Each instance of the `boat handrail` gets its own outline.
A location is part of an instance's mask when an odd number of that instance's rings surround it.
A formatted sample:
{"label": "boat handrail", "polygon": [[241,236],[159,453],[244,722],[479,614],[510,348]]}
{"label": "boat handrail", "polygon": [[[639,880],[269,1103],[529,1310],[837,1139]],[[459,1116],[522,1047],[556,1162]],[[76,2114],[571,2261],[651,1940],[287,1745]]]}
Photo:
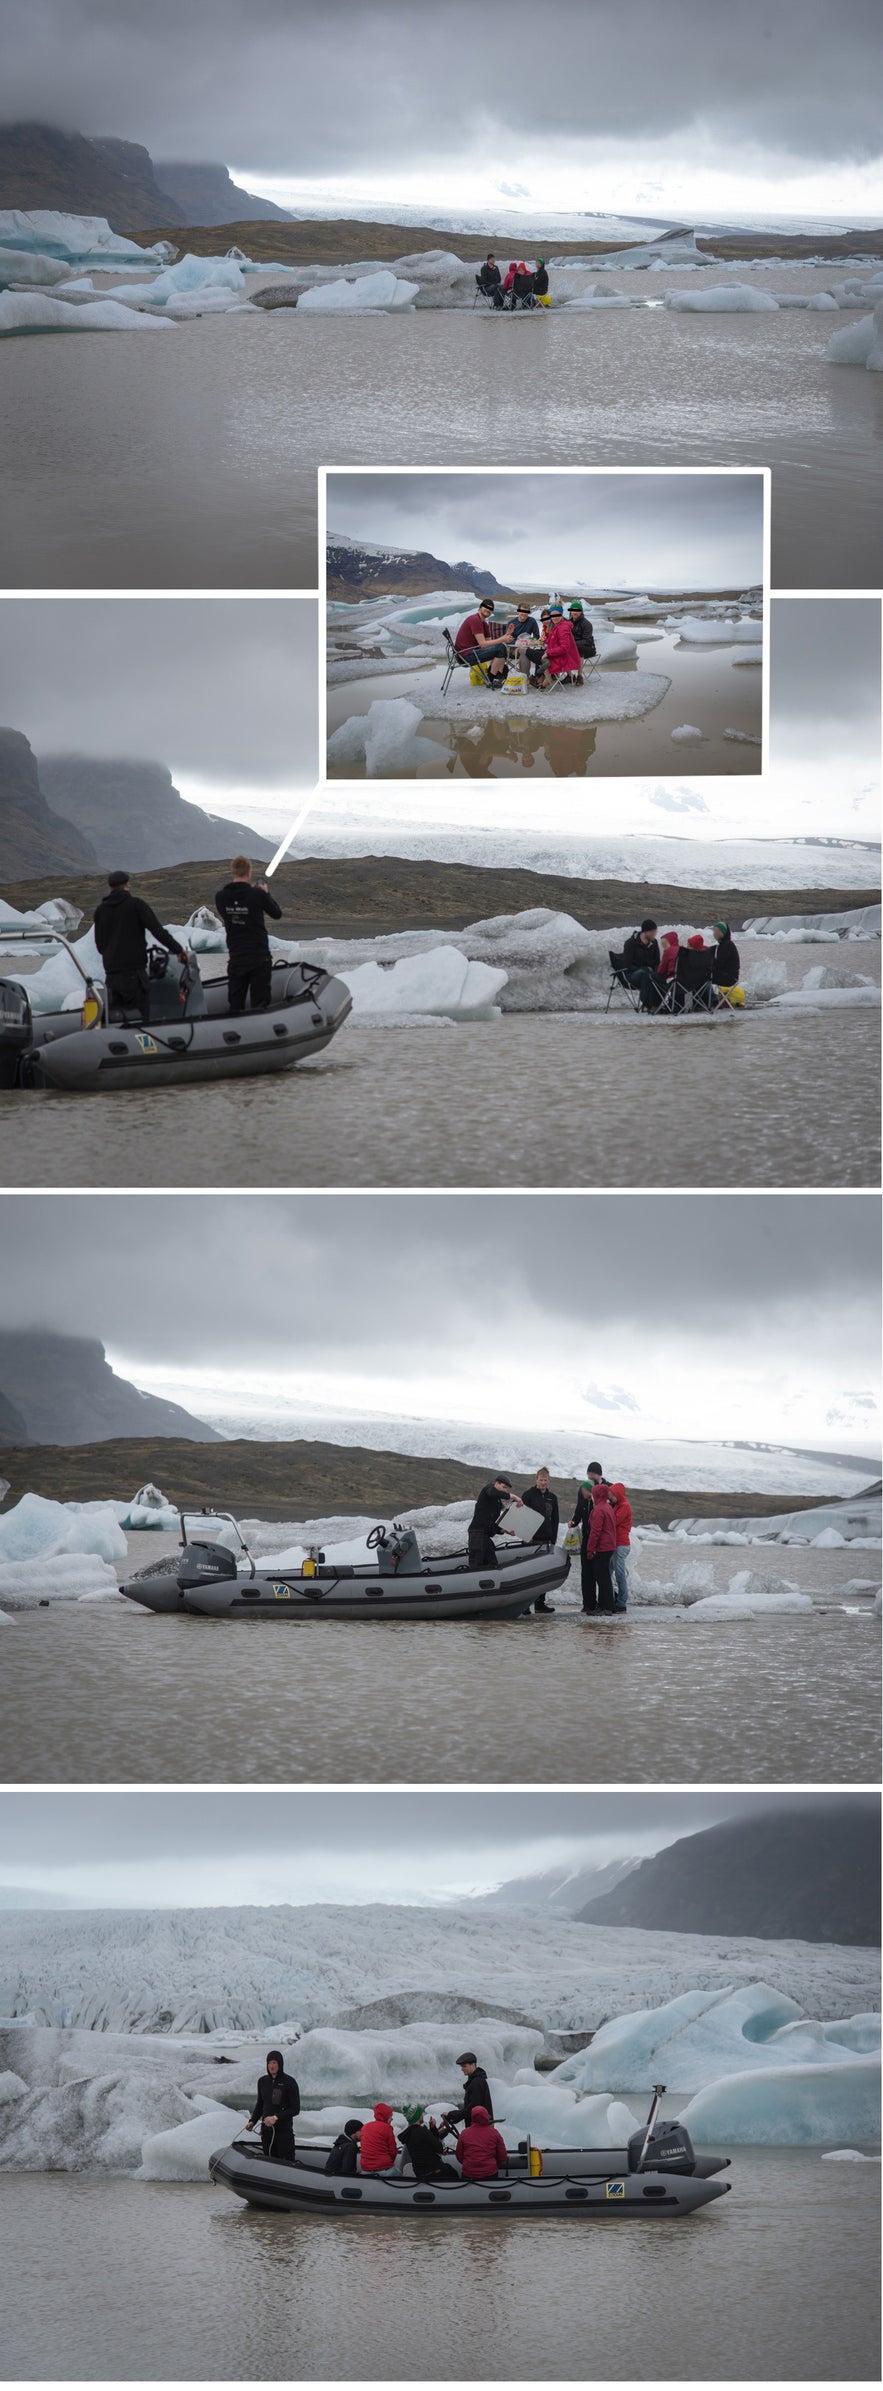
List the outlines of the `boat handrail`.
{"label": "boat handrail", "polygon": [[48,940],[63,948],[84,983],[87,997],[92,999],[102,1011],[103,1006],[90,974],[79,958],[66,935],[53,925],[42,924],[37,927],[25,925],[7,925],[0,923],[0,954],[4,951],[8,941],[19,941],[23,944],[33,944],[37,941]]}
{"label": "boat handrail", "polygon": [[[256,1574],[255,1560],[246,1542],[238,1522],[233,1514],[202,1505],[201,1516],[227,1522],[233,1526],[241,1549],[248,1561],[250,1578],[254,1578]],[[182,1547],[187,1545],[186,1517],[198,1518],[201,1514],[193,1511],[186,1515],[183,1507],[177,1505],[181,1534]]]}

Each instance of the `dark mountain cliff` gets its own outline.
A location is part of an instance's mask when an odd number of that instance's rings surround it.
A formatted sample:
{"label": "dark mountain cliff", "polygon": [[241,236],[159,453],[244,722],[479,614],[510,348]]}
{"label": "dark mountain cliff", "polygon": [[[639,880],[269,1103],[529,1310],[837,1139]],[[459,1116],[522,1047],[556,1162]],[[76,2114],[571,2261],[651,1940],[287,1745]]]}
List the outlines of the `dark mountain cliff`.
{"label": "dark mountain cliff", "polygon": [[125,1437],[176,1437],[202,1443],[223,1441],[215,1430],[177,1405],[143,1392],[115,1373],[107,1361],[103,1344],[95,1339],[36,1329],[0,1332],[0,1397],[24,1426],[26,1443],[55,1445],[105,1441]]}
{"label": "dark mountain cliff", "polygon": [[875,1801],[843,1797],[723,1823],[679,1840],[635,1869],[622,1885],[588,1904],[578,1913],[584,1922],[707,1934],[715,1933],[866,1945],[880,1941],[880,1818]]}
{"label": "dark mountain cliff", "polygon": [[97,861],[90,839],[68,818],[56,814],[49,804],[40,783],[38,766],[27,738],[15,729],[0,728],[0,882],[28,874],[79,872]]}
{"label": "dark mountain cliff", "polygon": [[254,860],[269,859],[274,847],[242,823],[213,815],[183,801],[164,763],[126,759],[96,759],[72,753],[43,758],[39,765],[40,782],[52,806],[57,806],[87,838],[98,863],[108,870],[122,866],[132,871],[165,867],[178,862],[227,860],[241,845]]}

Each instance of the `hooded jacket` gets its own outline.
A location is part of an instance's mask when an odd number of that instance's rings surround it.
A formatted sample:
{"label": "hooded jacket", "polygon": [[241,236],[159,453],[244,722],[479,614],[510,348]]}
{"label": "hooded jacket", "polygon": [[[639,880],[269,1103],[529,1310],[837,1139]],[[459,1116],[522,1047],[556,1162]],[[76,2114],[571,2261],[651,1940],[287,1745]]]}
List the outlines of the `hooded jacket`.
{"label": "hooded jacket", "polygon": [[550,668],[555,672],[572,671],[581,671],[581,658],[569,622],[556,620],[549,623],[546,636],[546,652]]}
{"label": "hooded jacket", "polygon": [[[272,2114],[277,2120],[290,2122],[300,2113],[300,2094],[296,2080],[285,2073],[282,2052],[272,2049],[267,2055],[267,2072],[259,2078],[257,2091],[249,2119],[249,2125],[262,2121],[265,2116]],[[279,2071],[274,2078],[269,2074],[269,2064],[274,2058],[279,2064]]]}
{"label": "hooded jacket", "polygon": [[616,1551],[617,1531],[613,1508],[605,1491],[598,1489],[593,1501],[585,1538],[585,1550],[589,1555]]}
{"label": "hooded jacket", "polygon": [[136,896],[126,887],[120,886],[109,890],[100,901],[93,918],[95,940],[107,974],[112,976],[147,970],[147,932],[175,955],[181,954],[180,942],[162,924],[146,900]]}
{"label": "hooded jacket", "polygon": [[616,1532],[616,1546],[629,1546],[633,1514],[624,1485],[620,1482],[614,1482],[611,1486],[611,1492]]}
{"label": "hooded jacket", "polygon": [[481,1533],[492,1535],[509,1503],[510,1498],[509,1494],[498,1492],[492,1481],[481,1489],[477,1498],[472,1519],[468,1526],[470,1534]]}
{"label": "hooded jacket", "polygon": [[359,2144],[345,2131],[338,2135],[327,2158],[324,2171],[326,2175],[337,2176],[353,2176],[358,2172],[359,2154]]}
{"label": "hooded jacket", "polygon": [[443,2166],[443,2139],[437,2129],[420,2119],[406,2126],[400,2138],[410,2160],[415,2178],[420,2181],[428,2181],[436,2177]]}
{"label": "hooded jacket", "polygon": [[727,987],[735,985],[739,978],[739,955],[738,950],[728,930],[714,947],[714,979],[718,986]]}
{"label": "hooded jacket", "polygon": [[642,941],[640,932],[637,928],[625,941],[623,951],[625,965],[628,970],[648,969],[659,971],[660,957],[658,942],[655,935],[645,947]]}
{"label": "hooded jacket", "polygon": [[471,2121],[459,2135],[456,2147],[456,2155],[461,2164],[464,2178],[470,2181],[483,2181],[497,2176],[501,2168],[508,2170],[508,2155],[504,2141],[492,2122],[485,2107],[479,2103],[473,2108]]}
{"label": "hooded jacket", "polygon": [[374,2107],[372,2119],[363,2124],[360,2146],[361,2168],[362,2173],[381,2172],[392,2166],[397,2156],[397,2141],[391,2122],[393,2111],[388,2104],[379,2101]]}
{"label": "hooded jacket", "polygon": [[449,2113],[452,2124],[462,2117],[466,2126],[470,2125],[477,2105],[483,2107],[490,2121],[493,2122],[493,2106],[487,2077],[483,2068],[477,2065],[466,2079],[461,2102],[457,2109]]}
{"label": "hooded jacket", "polygon": [[676,970],[679,947],[678,933],[672,932],[663,934],[660,967],[661,977],[673,977]]}

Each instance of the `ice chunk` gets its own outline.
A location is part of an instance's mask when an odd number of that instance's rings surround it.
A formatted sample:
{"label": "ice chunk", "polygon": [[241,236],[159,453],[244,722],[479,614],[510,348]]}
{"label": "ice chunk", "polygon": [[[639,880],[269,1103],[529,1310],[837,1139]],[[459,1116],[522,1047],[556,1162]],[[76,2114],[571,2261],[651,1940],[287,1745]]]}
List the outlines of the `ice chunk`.
{"label": "ice chunk", "polygon": [[742,642],[755,646],[762,637],[762,626],[756,618],[720,619],[697,618],[687,615],[680,618],[677,625],[680,644],[689,645],[720,646]]}
{"label": "ice chunk", "polygon": [[763,659],[763,649],[761,645],[753,646],[746,645],[741,651],[730,659],[731,665],[735,667],[762,665]]}
{"label": "ice chunk", "polygon": [[829,311],[837,309],[838,301],[832,294],[825,291],[807,294],[776,292],[776,299],[780,309],[798,309],[810,311]]}
{"label": "ice chunk", "polygon": [[156,1486],[149,1483],[137,1491],[129,1504],[118,1513],[120,1528],[132,1530],[159,1530],[172,1533],[179,1527],[179,1513]]}
{"label": "ice chunk", "polygon": [[0,288],[12,284],[34,288],[49,287],[65,282],[68,267],[59,259],[12,249],[0,248]]}
{"label": "ice chunk", "polygon": [[596,628],[596,651],[602,663],[612,663],[632,660],[636,653],[636,636],[621,631],[617,629],[608,630],[603,627]]}
{"label": "ice chunk", "polygon": [[719,1591],[689,1606],[690,1619],[749,1619],[758,1615],[800,1611],[809,1612],[813,1609],[812,1599],[795,1588],[783,1588],[740,1593]]}
{"label": "ice chunk", "polygon": [[[199,2112],[184,2122],[145,2137],[142,2147],[141,2164],[137,2171],[138,2179],[149,2180],[205,2181],[209,2159],[214,2151],[224,2147],[247,2126],[248,2108],[237,2117],[221,2104],[202,2105]],[[260,2139],[256,2134],[255,2145],[260,2154]]]}
{"label": "ice chunk", "polygon": [[880,2019],[867,2015],[838,2024],[820,2024],[803,2018],[797,2002],[763,1981],[734,1988],[689,1991],[657,2008],[628,2013],[602,2026],[586,2049],[562,2063],[549,2080],[583,2091],[645,2088],[662,2079],[690,2091],[736,2070],[781,2069],[786,2062],[848,2067],[853,2063],[857,2038],[863,2050],[879,2047]]}
{"label": "ice chunk", "polygon": [[825,2143],[834,2138],[852,2142],[872,2142],[880,2139],[880,2064],[868,2058],[857,2058],[838,2065],[788,2066],[724,2076],[704,2086],[681,2111],[682,2120],[697,2144],[723,2140],[735,2143],[800,2146]]}
{"label": "ice chunk", "polygon": [[368,777],[379,778],[415,769],[420,761],[436,760],[438,751],[430,743],[415,736],[426,709],[402,698],[373,701],[367,714],[354,716],[342,724],[327,740],[328,762],[340,769],[363,762]]}
{"label": "ice chunk", "polygon": [[770,294],[744,284],[733,283],[728,285],[712,286],[693,291],[681,290],[666,290],[663,294],[664,306],[676,312],[778,312],[778,301]]}
{"label": "ice chunk", "polygon": [[17,2099],[28,2092],[28,2087],[25,2081],[12,2070],[0,2070],[0,2104],[4,2104]]}
{"label": "ice chunk", "polygon": [[7,335],[48,332],[120,331],[159,326],[164,319],[141,314],[112,300],[99,300],[82,306],[41,293],[7,291],[0,293],[0,334]]}
{"label": "ice chunk", "polygon": [[880,2158],[879,2154],[866,2153],[852,2148],[844,2148],[821,2152],[821,2159],[827,2161],[867,2163],[880,2166]]}
{"label": "ice chunk", "polygon": [[95,1554],[109,1561],[125,1555],[126,1542],[112,1505],[103,1503],[69,1506],[29,1492],[10,1510],[0,1514],[0,1561],[26,1559],[63,1553]]}
{"label": "ice chunk", "polygon": [[[371,2100],[390,2096],[426,2099],[449,2097],[459,2085],[456,2062],[463,2045],[464,2025],[417,2021],[403,2026],[352,2031],[320,2026],[306,2033],[297,2046],[297,2075],[302,2091]],[[543,2031],[478,2016],[469,2026],[470,2042],[481,2046],[483,2065],[509,2089],[517,2070],[527,2067],[543,2049]]]}
{"label": "ice chunk", "polygon": [[51,210],[13,210],[0,210],[0,247],[111,268],[122,258],[149,270],[174,255],[168,243],[161,242],[147,249],[127,237],[114,233],[105,217],[82,216]]}
{"label": "ice chunk", "polygon": [[687,742],[692,741],[703,741],[704,735],[699,727],[688,724],[684,724],[672,730],[670,737],[675,741]]}
{"label": "ice chunk", "polygon": [[827,360],[835,363],[863,365],[870,370],[883,371],[883,297],[872,313],[833,334],[826,351]]}
{"label": "ice chunk", "polygon": [[351,283],[341,279],[303,292],[298,302],[297,312],[336,312],[345,310],[359,313],[377,311],[396,312],[413,306],[418,296],[418,284],[407,280],[400,280],[388,269],[362,277]]}
{"label": "ice chunk", "polygon": [[245,287],[242,269],[236,261],[228,258],[219,259],[205,258],[188,253],[173,265],[169,266],[148,284],[113,286],[107,294],[111,299],[159,308],[183,296],[214,293],[222,295],[222,304],[229,304],[230,296],[239,296]]}
{"label": "ice chunk", "polygon": [[506,984],[507,974],[479,962],[471,962],[454,947],[441,946],[422,956],[406,958],[387,967],[372,962],[339,972],[351,991],[354,1014],[368,1016],[424,1013],[446,1015],[454,1018],[493,1019],[497,998]]}
{"label": "ice chunk", "polygon": [[42,1602],[119,1599],[115,1569],[98,1555],[55,1551],[30,1559],[7,1560],[0,1558],[0,1600],[14,1611],[34,1607]]}
{"label": "ice chunk", "polygon": [[[583,724],[633,719],[651,712],[661,701],[671,684],[669,675],[639,671],[624,676],[595,671],[581,686],[570,684],[546,692],[530,688],[507,693],[505,686],[497,693],[470,684],[464,674],[454,679],[443,697],[439,681],[429,679],[413,684],[406,698],[386,702],[400,706],[409,706],[429,721],[489,722],[499,716],[516,716],[535,722],[568,722]],[[328,755],[344,761],[344,750],[335,746],[342,733],[336,732],[328,744]],[[439,753],[434,744],[427,743],[432,758],[437,762]],[[351,723],[341,726],[347,733],[354,729]]]}
{"label": "ice chunk", "polygon": [[565,2087],[557,2085],[552,2077],[533,2076],[511,2085],[491,2077],[491,2094],[507,2147],[513,2148],[527,2133],[541,2148],[544,2142],[568,2148],[621,2148],[639,2123],[629,2107],[604,2095],[584,2100]]}

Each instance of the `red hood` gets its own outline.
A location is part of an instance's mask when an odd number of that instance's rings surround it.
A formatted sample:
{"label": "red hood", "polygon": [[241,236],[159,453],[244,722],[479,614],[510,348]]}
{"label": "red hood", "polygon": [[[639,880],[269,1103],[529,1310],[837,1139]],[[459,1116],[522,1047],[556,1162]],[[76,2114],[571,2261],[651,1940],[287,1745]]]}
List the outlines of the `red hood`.
{"label": "red hood", "polygon": [[391,2122],[393,2111],[391,2107],[383,2102],[375,2103],[373,2111],[374,2118],[382,2122],[387,2123]]}
{"label": "red hood", "polygon": [[471,2109],[470,2124],[487,2127],[490,2123],[489,2113],[484,2106],[477,2104]]}

